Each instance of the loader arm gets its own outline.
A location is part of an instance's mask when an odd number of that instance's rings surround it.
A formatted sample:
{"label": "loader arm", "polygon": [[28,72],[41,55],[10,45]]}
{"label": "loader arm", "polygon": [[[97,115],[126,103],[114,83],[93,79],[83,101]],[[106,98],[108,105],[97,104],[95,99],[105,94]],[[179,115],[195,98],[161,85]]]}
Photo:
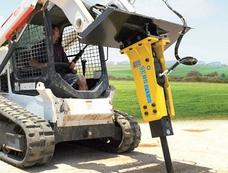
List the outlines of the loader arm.
{"label": "loader arm", "polygon": [[36,5],[38,2],[38,0],[33,0],[27,1],[29,0],[23,0],[19,6],[17,8],[6,20],[0,27],[0,48],[7,40],[11,40],[16,31],[17,31],[23,27],[35,9]]}
{"label": "loader arm", "polygon": [[[6,20],[0,27],[0,48],[7,40],[11,40],[14,34],[22,29],[25,24],[26,24],[38,5],[44,6],[46,4],[47,0],[23,0],[19,6],[14,11]],[[62,1],[58,0],[50,0],[50,5],[56,5],[62,10],[70,22],[77,30],[77,32],[81,32],[91,24],[94,20],[92,16],[90,14],[81,0],[66,0]]]}

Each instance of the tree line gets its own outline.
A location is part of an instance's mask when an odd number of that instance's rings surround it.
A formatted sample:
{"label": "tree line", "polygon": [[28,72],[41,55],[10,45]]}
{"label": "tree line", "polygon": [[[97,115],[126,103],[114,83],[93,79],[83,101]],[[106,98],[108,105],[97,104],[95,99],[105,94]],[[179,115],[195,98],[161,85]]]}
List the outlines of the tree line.
{"label": "tree line", "polygon": [[227,75],[223,73],[221,74],[217,73],[219,72],[212,72],[207,74],[203,74],[196,70],[193,70],[189,72],[184,76],[183,77],[171,76],[170,75],[170,80],[173,81],[182,81],[189,82],[187,81],[192,82],[205,82],[222,83],[228,83],[228,76],[225,76]]}
{"label": "tree line", "polygon": [[[207,74],[203,74],[196,70],[193,70],[189,72],[184,76],[179,77],[181,76],[170,75],[169,77],[170,81],[185,82],[203,82],[220,83],[228,83],[228,76],[225,74],[224,73],[220,74],[217,72],[212,72]],[[133,78],[132,76],[124,77],[118,77],[111,75],[109,75],[109,79],[112,80],[133,80]]]}

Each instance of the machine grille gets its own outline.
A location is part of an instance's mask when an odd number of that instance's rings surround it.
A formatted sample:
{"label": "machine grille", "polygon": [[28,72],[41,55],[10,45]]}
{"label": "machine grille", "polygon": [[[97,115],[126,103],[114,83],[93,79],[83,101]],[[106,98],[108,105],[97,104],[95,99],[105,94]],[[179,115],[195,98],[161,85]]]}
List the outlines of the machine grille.
{"label": "machine grille", "polygon": [[[88,78],[93,78],[97,79],[101,77],[101,70],[102,72],[101,63],[99,49],[99,47],[97,46],[89,45],[85,50],[85,51],[81,58],[77,61],[76,65],[77,73],[79,74],[83,74],[82,61],[85,60],[86,60],[85,76],[88,80]],[[70,62],[80,50],[84,48],[85,44],[80,43],[76,36],[77,36],[77,34],[73,26],[68,26],[64,28],[64,29],[62,37],[62,45],[64,48],[65,53],[66,53],[69,60]]]}
{"label": "machine grille", "polygon": [[44,26],[32,24],[29,24],[25,30],[17,45],[16,49],[13,56],[14,67],[16,74],[17,78],[20,80],[27,79],[25,80],[38,78],[44,75],[45,74],[43,74],[45,70],[46,69],[37,67],[38,66],[30,65],[33,63],[31,63],[33,59],[39,62],[40,63],[47,63],[48,61],[47,49],[46,42]]}

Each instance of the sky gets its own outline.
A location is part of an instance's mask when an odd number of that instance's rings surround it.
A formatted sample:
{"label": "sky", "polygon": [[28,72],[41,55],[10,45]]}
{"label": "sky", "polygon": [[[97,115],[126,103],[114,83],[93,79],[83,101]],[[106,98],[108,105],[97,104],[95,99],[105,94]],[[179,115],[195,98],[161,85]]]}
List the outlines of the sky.
{"label": "sky", "polygon": [[[184,16],[189,26],[193,28],[186,35],[183,40],[179,50],[181,57],[188,56],[193,56],[201,61],[210,62],[215,62],[219,61],[225,64],[228,64],[228,52],[227,54],[228,46],[228,0],[169,0],[170,5]],[[169,10],[161,0],[136,0],[135,6],[137,13],[143,14],[148,16],[166,20],[177,23],[182,24],[178,17]],[[21,0],[11,0],[7,1],[3,1],[0,7],[0,23],[4,21],[16,7],[20,4]],[[113,61],[123,61],[127,60],[126,57],[120,55],[119,50],[110,50],[110,59]],[[174,60],[174,46],[172,46],[165,53],[167,60]],[[92,1],[101,3],[108,1],[102,0],[90,0]]]}

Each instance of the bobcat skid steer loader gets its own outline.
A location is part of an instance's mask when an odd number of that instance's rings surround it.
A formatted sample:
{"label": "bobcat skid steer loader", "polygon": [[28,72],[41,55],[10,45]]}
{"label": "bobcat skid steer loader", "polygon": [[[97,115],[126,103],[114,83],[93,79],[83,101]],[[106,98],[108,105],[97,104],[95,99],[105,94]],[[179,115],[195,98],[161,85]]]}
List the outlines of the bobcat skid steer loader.
{"label": "bobcat skid steer loader", "polygon": [[[93,4],[79,0],[24,0],[21,4],[2,25],[0,29],[0,44],[1,48],[0,67],[0,159],[21,168],[44,164],[52,158],[56,143],[68,141],[94,141],[104,150],[117,153],[131,152],[138,146],[141,136],[140,128],[136,120],[132,116],[113,109],[112,100],[115,89],[109,83],[103,47],[120,48],[121,52],[129,57],[136,86],[136,90],[143,119],[150,124],[153,137],[161,137],[168,170],[172,170],[167,146],[166,136],[173,134],[170,118],[174,116],[173,102],[167,74],[172,69],[166,70],[163,51],[176,41],[183,26],[141,15],[135,13],[132,4],[126,0],[112,1],[107,5]],[[70,64],[54,62],[52,30],[53,25],[58,26],[61,34],[60,40],[69,62],[73,61],[77,56],[79,60],[76,63],[77,74],[83,75],[86,79],[88,90],[80,90],[68,84],[56,70],[56,68],[65,68]],[[41,63],[47,63],[46,67],[33,67],[30,62],[35,58]],[[178,63],[188,64],[185,58],[185,62],[179,60]]]}

